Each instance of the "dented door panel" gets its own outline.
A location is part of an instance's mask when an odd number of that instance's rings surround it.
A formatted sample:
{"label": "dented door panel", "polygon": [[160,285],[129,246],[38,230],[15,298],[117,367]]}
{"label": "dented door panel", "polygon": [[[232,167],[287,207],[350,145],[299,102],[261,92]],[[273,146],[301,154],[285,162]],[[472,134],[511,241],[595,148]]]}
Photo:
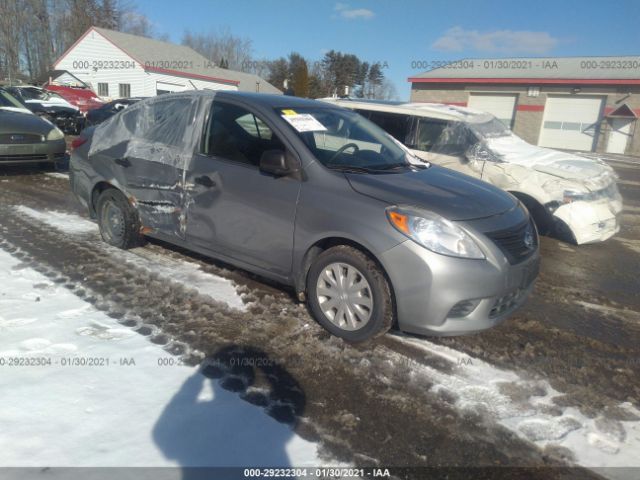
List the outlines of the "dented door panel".
{"label": "dented door panel", "polygon": [[301,183],[293,177],[275,177],[261,172],[258,168],[204,155],[198,153],[193,158],[186,175],[186,185],[188,200],[186,208],[186,227],[187,241],[196,245],[256,266],[282,276],[287,276],[291,272],[295,217]]}

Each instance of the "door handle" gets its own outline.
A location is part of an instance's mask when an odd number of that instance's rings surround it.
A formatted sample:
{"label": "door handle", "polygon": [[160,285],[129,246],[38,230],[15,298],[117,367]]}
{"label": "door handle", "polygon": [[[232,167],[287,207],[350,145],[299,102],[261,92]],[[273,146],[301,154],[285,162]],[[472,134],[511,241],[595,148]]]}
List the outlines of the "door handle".
{"label": "door handle", "polygon": [[216,183],[208,176],[205,175],[194,178],[194,183],[203,186],[207,188],[212,188],[216,186]]}
{"label": "door handle", "polygon": [[132,165],[130,160],[127,158],[119,158],[114,160],[116,164],[117,164],[125,168],[127,168],[131,166]]}

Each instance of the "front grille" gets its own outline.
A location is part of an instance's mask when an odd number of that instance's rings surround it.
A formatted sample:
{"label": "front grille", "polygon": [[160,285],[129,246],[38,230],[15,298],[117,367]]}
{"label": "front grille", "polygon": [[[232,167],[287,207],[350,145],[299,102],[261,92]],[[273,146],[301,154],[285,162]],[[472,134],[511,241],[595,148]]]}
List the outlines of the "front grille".
{"label": "front grille", "polygon": [[41,143],[45,141],[45,137],[43,135],[33,134],[20,134],[17,133],[13,134],[0,134],[0,144],[28,144]]}
{"label": "front grille", "polygon": [[0,162],[29,161],[47,161],[49,157],[45,154],[28,154],[26,155],[0,155]]}
{"label": "front grille", "polygon": [[[535,228],[532,223],[528,222],[513,228],[484,234],[493,241],[501,250],[507,258],[510,264],[516,264],[528,258],[536,251],[538,244],[538,238]],[[528,243],[526,237],[530,235],[529,241]]]}
{"label": "front grille", "polygon": [[516,307],[524,292],[525,291],[521,289],[517,289],[497,299],[492,308],[489,314],[489,318],[495,318],[501,315],[509,312]]}

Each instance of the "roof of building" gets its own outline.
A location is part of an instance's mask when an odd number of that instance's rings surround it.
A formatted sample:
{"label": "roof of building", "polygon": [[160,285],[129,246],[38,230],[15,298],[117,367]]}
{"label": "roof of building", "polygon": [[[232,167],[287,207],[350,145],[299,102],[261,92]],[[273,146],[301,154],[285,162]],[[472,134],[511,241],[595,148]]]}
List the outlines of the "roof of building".
{"label": "roof of building", "polygon": [[346,98],[339,99],[331,98],[321,99],[321,100],[336,105],[352,109],[361,109],[366,110],[428,117],[449,120],[453,120],[473,122],[484,122],[491,119],[491,115],[485,112],[466,107],[434,103],[396,102]]}
{"label": "roof of building", "polygon": [[601,84],[615,83],[626,84],[640,84],[640,56],[570,57],[491,58],[487,59],[468,58],[455,61],[448,65],[427,71],[409,78],[408,82],[425,83],[568,83]]}
{"label": "roof of building", "polygon": [[[97,32],[142,65],[145,70],[190,78],[214,81],[236,85],[239,90],[255,92],[257,84],[259,84],[259,91],[267,93],[282,93],[277,88],[257,75],[220,68],[190,47],[98,27],[92,27],[75,43],[77,43],[91,31]],[[70,48],[54,65],[55,65],[72,49]]]}

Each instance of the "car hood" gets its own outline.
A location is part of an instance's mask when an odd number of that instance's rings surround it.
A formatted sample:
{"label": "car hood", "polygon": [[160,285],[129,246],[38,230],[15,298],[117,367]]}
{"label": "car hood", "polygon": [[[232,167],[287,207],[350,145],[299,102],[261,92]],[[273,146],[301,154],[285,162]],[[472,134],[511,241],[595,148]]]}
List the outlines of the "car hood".
{"label": "car hood", "polygon": [[0,133],[31,133],[44,135],[46,136],[54,127],[51,123],[43,119],[27,110],[23,111],[17,108],[9,110],[4,107],[0,109]]}
{"label": "car hood", "polygon": [[357,192],[391,204],[418,206],[438,214],[452,221],[471,220],[501,214],[515,207],[517,203],[515,198],[491,185],[468,176],[442,167],[432,166],[426,169],[390,174],[345,174],[353,189]]}
{"label": "car hood", "polygon": [[26,103],[29,104],[40,105],[45,108],[63,108],[71,110],[78,111],[78,107],[72,105],[65,100],[61,99],[57,99],[53,100],[48,100],[44,101],[40,100],[27,100]]}
{"label": "car hood", "polygon": [[601,161],[587,158],[577,155],[552,149],[544,148],[529,144],[515,135],[486,139],[487,146],[503,161],[531,168],[537,171],[568,180],[583,182],[599,177],[613,174],[613,169]]}

